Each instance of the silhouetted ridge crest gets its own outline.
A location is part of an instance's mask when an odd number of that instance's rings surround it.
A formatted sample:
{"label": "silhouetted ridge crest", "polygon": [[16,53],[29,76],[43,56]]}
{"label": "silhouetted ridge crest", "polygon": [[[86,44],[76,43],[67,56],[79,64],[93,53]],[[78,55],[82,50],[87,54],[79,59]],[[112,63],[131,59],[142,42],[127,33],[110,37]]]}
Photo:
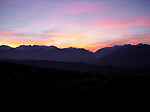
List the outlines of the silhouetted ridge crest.
{"label": "silhouetted ridge crest", "polygon": [[47,48],[52,49],[59,49],[55,46],[45,46],[33,45],[34,46],[28,45],[21,45],[18,47],[15,48],[17,49],[21,49],[19,48],[24,49],[49,49]]}
{"label": "silhouetted ridge crest", "polygon": [[0,58],[3,59],[13,59],[18,60],[16,59],[23,60],[43,60],[54,61],[58,61],[75,62],[87,62],[93,60],[94,54],[94,53],[82,48],[72,48],[74,47],[66,48],[58,48],[55,46],[48,46],[30,45],[20,45],[19,47],[13,48],[13,50],[10,49],[7,53],[5,49],[4,51],[6,52],[1,52]]}
{"label": "silhouetted ridge crest", "polygon": [[117,46],[105,48],[98,50],[95,54],[97,59],[92,62],[93,64],[106,66],[107,65],[111,65],[119,67],[128,67],[130,68],[135,67],[139,68],[137,67],[150,67],[150,46],[149,44],[145,44],[142,43],[135,45],[126,44],[122,46]]}
{"label": "silhouetted ridge crest", "polygon": [[2,45],[1,44],[0,49],[11,49],[11,47],[6,45]]}
{"label": "silhouetted ridge crest", "polygon": [[9,47],[4,45],[0,46],[0,57],[1,61],[3,59],[22,60],[40,60],[53,61],[72,62],[83,62],[92,64],[105,66],[109,65],[121,67],[149,67],[150,65],[150,45],[148,44],[138,43],[140,44],[134,45],[129,44],[121,45],[116,45],[112,47],[106,47],[98,50],[94,53],[90,51],[83,48],[77,48],[73,47],[65,48],[58,48],[55,46],[46,46],[32,45],[34,46],[28,45],[22,45],[18,47],[14,48]]}
{"label": "silhouetted ridge crest", "polygon": [[[19,45],[21,46],[15,48],[13,49],[23,48],[27,48],[25,49],[32,48],[44,48],[42,49],[47,48],[53,49],[68,50],[74,50],[72,49],[76,50],[80,50],[92,52],[92,51],[82,48],[71,47],[65,48],[59,48],[55,46],[48,46],[40,45],[42,46],[38,45]],[[95,52],[96,53],[102,50],[107,49],[113,49],[120,48],[131,47],[146,46],[150,46],[149,44],[140,43],[136,45],[127,44],[121,45],[115,45],[112,47],[105,47],[100,49]],[[5,49],[13,48],[7,45],[0,45],[0,49],[4,49],[7,48]]]}

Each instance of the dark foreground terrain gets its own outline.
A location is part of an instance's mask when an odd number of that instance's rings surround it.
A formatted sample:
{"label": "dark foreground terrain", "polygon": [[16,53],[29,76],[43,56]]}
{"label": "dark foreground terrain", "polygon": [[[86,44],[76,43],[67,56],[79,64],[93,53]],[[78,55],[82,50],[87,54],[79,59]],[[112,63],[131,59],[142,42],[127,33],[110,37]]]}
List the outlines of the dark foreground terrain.
{"label": "dark foreground terrain", "polygon": [[63,110],[72,112],[71,111],[75,110],[80,111],[81,109],[86,110],[92,110],[113,109],[115,108],[121,111],[130,107],[138,109],[142,106],[143,109],[149,107],[150,72],[150,68],[133,69],[129,69],[117,68],[110,66],[100,67],[99,65],[100,70],[95,72],[79,72],[75,71],[63,70],[48,68],[44,68],[28,65],[19,64],[15,64],[11,62],[1,61],[0,63],[1,73],[0,71],[1,93],[2,93],[0,103],[0,110],[3,112],[31,112],[29,111],[35,112],[39,111],[40,112]]}

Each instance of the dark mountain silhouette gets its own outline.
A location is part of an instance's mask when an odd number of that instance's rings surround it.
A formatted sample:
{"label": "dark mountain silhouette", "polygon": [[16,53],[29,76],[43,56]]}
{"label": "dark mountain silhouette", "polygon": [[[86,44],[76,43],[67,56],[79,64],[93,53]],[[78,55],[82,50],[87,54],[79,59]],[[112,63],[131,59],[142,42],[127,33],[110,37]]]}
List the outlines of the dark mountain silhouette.
{"label": "dark mountain silhouette", "polygon": [[32,46],[27,46],[23,45],[16,48],[12,48],[8,46],[0,46],[0,59],[4,59],[25,60],[43,60],[54,61],[58,61],[75,62],[87,62],[92,60],[95,54],[89,51],[84,49],[72,48],[68,48],[60,49],[54,46],[40,46],[36,45]]}
{"label": "dark mountain silhouette", "polygon": [[110,53],[123,49],[124,48],[130,47],[134,46],[130,44],[126,44],[122,46],[120,46],[116,45],[112,47],[107,47],[97,50],[95,53],[96,58],[99,58],[104,56]]}
{"label": "dark mountain silhouette", "polygon": [[[104,65],[112,65],[118,67],[130,67],[128,68],[137,67],[150,67],[150,45],[144,44],[139,44],[137,45],[126,45],[115,48],[117,47],[115,47],[107,49],[104,49],[100,50],[97,52],[95,52],[100,54],[100,58],[96,59],[93,63],[94,64],[106,66]],[[104,50],[104,54],[103,52]]]}
{"label": "dark mountain silhouette", "polygon": [[[9,60],[7,59],[16,60],[43,60],[43,62],[41,61],[35,61],[40,65],[45,67],[46,66],[51,66],[51,64],[46,64],[51,62],[45,62],[47,61],[53,61],[52,67],[53,66],[55,66],[55,68],[61,68],[65,69],[66,68],[70,68],[74,69],[78,68],[79,69],[84,68],[83,63],[87,63],[97,65],[106,66],[110,65],[118,67],[150,67],[150,45],[139,43],[141,44],[134,45],[126,44],[122,46],[114,45],[116,46],[103,48],[98,50],[94,53],[88,50],[81,48],[75,48],[69,47],[71,48],[65,48],[61,49],[54,46],[37,46],[39,45],[28,46],[22,45],[16,48],[12,48],[8,46],[3,46],[5,45],[0,46],[0,59],[3,60]],[[74,63],[64,63],[67,62],[83,62],[78,64]],[[61,65],[58,61],[62,62]],[[73,65],[78,65],[76,66],[71,66]],[[88,69],[88,67],[84,67]],[[24,61],[21,62],[24,63]],[[56,64],[53,63],[58,63]]]}

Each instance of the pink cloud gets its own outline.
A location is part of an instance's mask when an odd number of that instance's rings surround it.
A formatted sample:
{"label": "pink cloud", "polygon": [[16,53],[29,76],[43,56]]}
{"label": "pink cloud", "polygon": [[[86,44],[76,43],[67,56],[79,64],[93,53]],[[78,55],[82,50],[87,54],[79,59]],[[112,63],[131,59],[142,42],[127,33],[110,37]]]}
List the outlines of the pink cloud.
{"label": "pink cloud", "polygon": [[3,40],[7,40],[5,39],[6,37],[8,41],[8,39],[15,39],[13,40],[18,39],[29,39],[30,38],[34,40],[32,41],[36,40],[40,40],[42,38],[42,34],[30,33],[21,32],[15,31],[9,31],[1,30],[0,33],[0,39]]}
{"label": "pink cloud", "polygon": [[122,20],[118,18],[119,19],[95,19],[91,20],[91,21],[88,25],[90,26],[107,29],[118,28],[126,27],[135,26],[150,26],[150,21],[149,17],[142,17],[140,18],[126,19]]}
{"label": "pink cloud", "polygon": [[10,31],[0,30],[0,34],[15,34],[20,33],[15,31]]}
{"label": "pink cloud", "polygon": [[[101,18],[92,18],[82,19],[68,22],[60,23],[56,23],[52,25],[57,27],[60,26],[75,27],[81,27],[79,26],[84,27],[94,28],[107,29],[115,29],[124,28],[132,26],[150,26],[150,17],[146,16],[144,17],[140,17],[125,19],[118,18],[114,19],[116,18],[112,18],[110,19],[109,17]],[[59,19],[59,16],[55,16],[58,17]]]}

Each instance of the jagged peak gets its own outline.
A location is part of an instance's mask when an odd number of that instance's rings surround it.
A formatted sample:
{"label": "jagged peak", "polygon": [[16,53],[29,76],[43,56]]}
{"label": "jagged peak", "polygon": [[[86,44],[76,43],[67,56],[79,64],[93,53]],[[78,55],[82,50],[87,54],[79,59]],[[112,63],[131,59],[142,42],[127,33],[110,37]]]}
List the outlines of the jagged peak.
{"label": "jagged peak", "polygon": [[7,45],[0,45],[0,48],[5,49],[11,49],[11,47]]}
{"label": "jagged peak", "polygon": [[150,44],[148,44],[140,43],[135,45],[129,44],[119,45],[115,45],[112,47],[105,47],[100,49],[95,52],[95,53],[103,50],[107,50],[121,48],[131,47],[135,47],[138,46],[136,47],[141,46],[150,46]]}
{"label": "jagged peak", "polygon": [[[55,46],[51,45],[52,46],[38,45],[21,45],[15,48],[12,49],[36,49],[37,47],[37,49],[41,48],[46,50],[50,50],[51,48],[51,50],[55,49],[66,50],[80,50],[87,51],[93,53],[92,51],[82,48],[71,47],[65,48],[59,48]],[[96,53],[103,50],[108,50],[120,48],[130,47],[143,46],[150,46],[150,44],[138,43],[140,44],[135,45],[129,44],[119,45],[115,45],[112,47],[105,47],[100,49],[95,52]],[[7,45],[0,45],[0,48],[5,49],[10,49],[13,48]]]}
{"label": "jagged peak", "polygon": [[38,45],[21,45],[18,47],[15,48],[18,49],[24,49],[22,50],[31,49],[29,50],[38,49],[42,49],[40,48],[45,49],[59,49],[55,46],[46,46],[40,45],[42,46]]}

